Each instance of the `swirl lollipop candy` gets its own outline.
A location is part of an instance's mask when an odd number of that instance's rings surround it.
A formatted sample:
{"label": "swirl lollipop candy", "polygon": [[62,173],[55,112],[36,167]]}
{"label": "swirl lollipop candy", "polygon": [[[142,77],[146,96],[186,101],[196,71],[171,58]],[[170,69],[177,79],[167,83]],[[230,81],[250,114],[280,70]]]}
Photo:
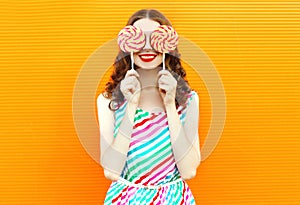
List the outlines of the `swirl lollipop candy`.
{"label": "swirl lollipop candy", "polygon": [[142,49],[145,45],[146,39],[144,34],[142,30],[138,27],[132,26],[133,25],[128,25],[121,30],[118,35],[118,43],[121,50],[125,52],[137,52]]}
{"label": "swirl lollipop candy", "polygon": [[165,69],[165,53],[171,52],[171,51],[175,50],[178,44],[178,35],[176,31],[175,31],[173,27],[166,25],[162,25],[155,29],[151,35],[150,40],[151,38],[151,46],[157,51],[163,53],[163,69]]}
{"label": "swirl lollipop candy", "polygon": [[120,48],[123,52],[129,52],[131,55],[131,69],[135,68],[134,67],[133,52],[136,52],[140,50],[144,47],[146,42],[146,38],[142,30],[138,27],[132,26],[133,25],[128,25],[121,30],[118,35],[118,44]]}

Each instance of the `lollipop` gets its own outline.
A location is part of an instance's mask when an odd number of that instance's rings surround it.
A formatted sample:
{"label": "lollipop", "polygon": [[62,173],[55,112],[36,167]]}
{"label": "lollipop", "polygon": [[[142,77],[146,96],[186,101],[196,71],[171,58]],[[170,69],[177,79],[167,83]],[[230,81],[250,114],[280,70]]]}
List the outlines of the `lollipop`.
{"label": "lollipop", "polygon": [[146,42],[146,38],[142,30],[138,27],[132,26],[133,25],[128,25],[121,30],[118,35],[118,44],[120,48],[123,52],[129,52],[131,55],[131,68],[133,69],[134,67],[133,52],[136,52],[140,50],[144,47]]}
{"label": "lollipop", "polygon": [[150,40],[151,38],[151,46],[157,51],[163,53],[163,69],[165,69],[165,53],[171,52],[171,51],[175,50],[178,43],[178,35],[176,31],[175,31],[173,27],[165,25],[162,25],[155,29],[151,35]]}

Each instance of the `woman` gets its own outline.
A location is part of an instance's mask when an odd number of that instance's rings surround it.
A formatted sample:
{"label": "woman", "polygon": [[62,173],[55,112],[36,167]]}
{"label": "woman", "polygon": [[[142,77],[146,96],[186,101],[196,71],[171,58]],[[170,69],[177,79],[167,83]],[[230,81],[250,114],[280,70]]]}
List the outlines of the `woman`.
{"label": "woman", "polygon": [[97,100],[98,116],[100,125],[101,163],[104,169],[104,176],[113,181],[107,193],[104,204],[195,204],[194,198],[185,180],[194,177],[201,160],[198,135],[199,98],[196,92],[190,89],[188,83],[184,78],[186,74],[180,63],[178,48],[165,55],[165,70],[162,69],[163,55],[151,48],[149,35],[160,25],[171,25],[167,18],[157,10],[140,10],[131,16],[127,23],[141,29],[146,34],[146,43],[143,49],[133,54],[134,69],[130,69],[131,57],[120,51],[114,64],[114,71],[111,77],[111,81],[107,83],[105,92],[99,95]]}

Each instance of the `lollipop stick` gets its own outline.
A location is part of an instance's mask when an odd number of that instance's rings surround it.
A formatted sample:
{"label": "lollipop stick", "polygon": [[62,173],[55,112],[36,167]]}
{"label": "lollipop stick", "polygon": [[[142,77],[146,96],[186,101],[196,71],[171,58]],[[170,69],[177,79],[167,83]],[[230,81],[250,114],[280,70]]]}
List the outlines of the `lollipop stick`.
{"label": "lollipop stick", "polygon": [[130,52],[131,60],[131,69],[134,69],[134,64],[133,51]]}
{"label": "lollipop stick", "polygon": [[165,52],[163,52],[163,70],[165,70]]}

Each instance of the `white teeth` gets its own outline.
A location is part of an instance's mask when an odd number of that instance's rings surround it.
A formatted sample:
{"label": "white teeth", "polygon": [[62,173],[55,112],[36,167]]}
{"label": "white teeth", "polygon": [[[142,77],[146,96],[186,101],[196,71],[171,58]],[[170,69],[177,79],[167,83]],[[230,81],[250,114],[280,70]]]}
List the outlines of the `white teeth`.
{"label": "white teeth", "polygon": [[141,56],[141,58],[146,59],[151,59],[155,57],[153,56]]}
{"label": "white teeth", "polygon": [[144,55],[146,56],[140,55],[140,58],[143,60],[152,60],[157,56],[148,56]]}

